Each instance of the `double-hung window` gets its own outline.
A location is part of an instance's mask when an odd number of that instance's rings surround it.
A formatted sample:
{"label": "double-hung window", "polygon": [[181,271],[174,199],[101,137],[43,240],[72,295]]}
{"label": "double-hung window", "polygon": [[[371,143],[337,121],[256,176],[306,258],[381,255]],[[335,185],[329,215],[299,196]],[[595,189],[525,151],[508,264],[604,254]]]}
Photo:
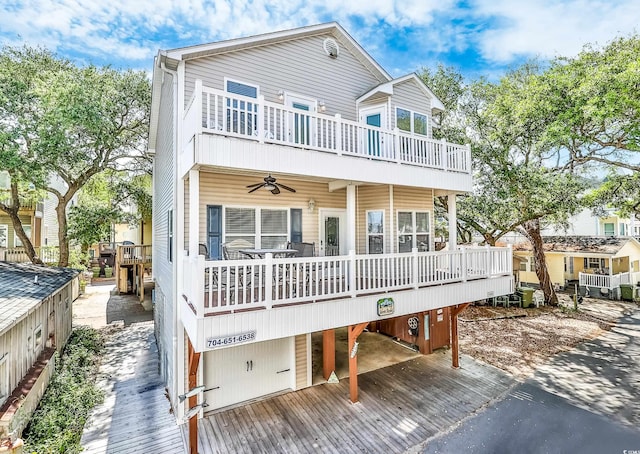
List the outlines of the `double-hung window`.
{"label": "double-hung window", "polygon": [[287,209],[253,208],[247,208],[227,207],[225,210],[225,242],[230,242],[238,239],[245,240],[255,248],[272,249],[285,248],[289,237],[289,229],[290,221]]}
{"label": "double-hung window", "polygon": [[367,253],[372,254],[382,254],[384,251],[384,210],[373,210],[366,212],[367,220]]}
{"label": "double-hung window", "polygon": [[9,366],[8,362],[9,354],[10,353],[6,352],[0,356],[0,405],[6,400],[9,395],[10,390],[9,387]]}
{"label": "double-hung window", "polygon": [[615,227],[614,223],[604,223],[604,235],[607,236],[614,236],[615,234]]}
{"label": "double-hung window", "polygon": [[253,135],[257,134],[258,109],[258,104],[246,98],[258,99],[259,90],[258,86],[232,80],[225,78],[225,91],[233,95],[226,99],[226,119],[225,131],[243,135]]}
{"label": "double-hung window", "polygon": [[423,211],[399,211],[397,218],[397,229],[398,252],[411,252],[412,248],[416,248],[420,251],[428,251],[430,248],[430,221],[429,212]]}

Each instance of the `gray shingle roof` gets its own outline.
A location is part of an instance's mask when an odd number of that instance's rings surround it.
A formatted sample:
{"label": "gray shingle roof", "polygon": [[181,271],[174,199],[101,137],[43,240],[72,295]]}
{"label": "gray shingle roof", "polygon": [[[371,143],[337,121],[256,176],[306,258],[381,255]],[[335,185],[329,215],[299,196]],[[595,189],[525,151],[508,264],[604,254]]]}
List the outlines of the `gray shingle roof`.
{"label": "gray shingle roof", "polygon": [[[9,328],[23,318],[44,299],[59,289],[63,287],[76,276],[80,273],[75,269],[47,267],[30,264],[8,263],[0,262],[0,333],[4,333]],[[37,275],[37,284],[34,282]]]}

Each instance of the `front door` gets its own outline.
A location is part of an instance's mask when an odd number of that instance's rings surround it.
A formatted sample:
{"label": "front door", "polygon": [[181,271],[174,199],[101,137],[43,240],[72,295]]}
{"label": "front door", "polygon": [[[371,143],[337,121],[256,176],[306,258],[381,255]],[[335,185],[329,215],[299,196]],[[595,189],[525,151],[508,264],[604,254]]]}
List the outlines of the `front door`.
{"label": "front door", "polygon": [[303,96],[287,94],[285,104],[294,111],[289,117],[288,122],[289,137],[288,140],[297,144],[310,145],[314,145],[314,119],[310,114],[317,112],[317,100]]}
{"label": "front door", "polygon": [[320,247],[319,254],[322,256],[328,256],[347,255],[345,240],[346,236],[346,210],[332,210],[320,209]]}
{"label": "front door", "polygon": [[378,106],[370,108],[362,109],[360,112],[360,121],[368,126],[372,126],[375,128],[367,128],[362,137],[363,146],[365,149],[367,154],[371,156],[380,156],[384,154],[384,138],[381,129],[386,127],[386,123],[385,106]]}

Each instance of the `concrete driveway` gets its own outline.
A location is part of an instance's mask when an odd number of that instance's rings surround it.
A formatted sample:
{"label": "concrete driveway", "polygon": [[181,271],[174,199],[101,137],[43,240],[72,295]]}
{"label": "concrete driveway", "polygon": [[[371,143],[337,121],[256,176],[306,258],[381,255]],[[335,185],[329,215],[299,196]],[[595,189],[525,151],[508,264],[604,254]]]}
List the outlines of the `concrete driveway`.
{"label": "concrete driveway", "polygon": [[585,342],[575,349],[557,356],[547,365],[539,369],[533,377],[515,388],[502,400],[493,404],[477,415],[466,420],[450,432],[430,440],[424,446],[416,447],[412,452],[432,453],[453,452],[488,453],[564,453],[569,452],[592,453],[609,453],[640,452],[640,313],[637,309],[630,315],[623,317],[611,331],[598,338]]}

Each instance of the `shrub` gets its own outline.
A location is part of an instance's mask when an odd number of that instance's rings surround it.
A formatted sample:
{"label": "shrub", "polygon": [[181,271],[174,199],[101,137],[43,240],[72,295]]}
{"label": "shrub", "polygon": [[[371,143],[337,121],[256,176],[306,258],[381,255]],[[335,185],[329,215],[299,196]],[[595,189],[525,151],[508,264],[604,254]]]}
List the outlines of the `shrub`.
{"label": "shrub", "polygon": [[105,394],[96,386],[96,379],[99,366],[99,359],[104,347],[104,335],[99,331],[86,327],[79,327],[74,329],[58,363],[55,373],[40,403],[23,435],[25,443],[25,452],[42,454],[55,453],[73,454],[81,452],[80,440],[84,425],[92,408],[103,401]]}

